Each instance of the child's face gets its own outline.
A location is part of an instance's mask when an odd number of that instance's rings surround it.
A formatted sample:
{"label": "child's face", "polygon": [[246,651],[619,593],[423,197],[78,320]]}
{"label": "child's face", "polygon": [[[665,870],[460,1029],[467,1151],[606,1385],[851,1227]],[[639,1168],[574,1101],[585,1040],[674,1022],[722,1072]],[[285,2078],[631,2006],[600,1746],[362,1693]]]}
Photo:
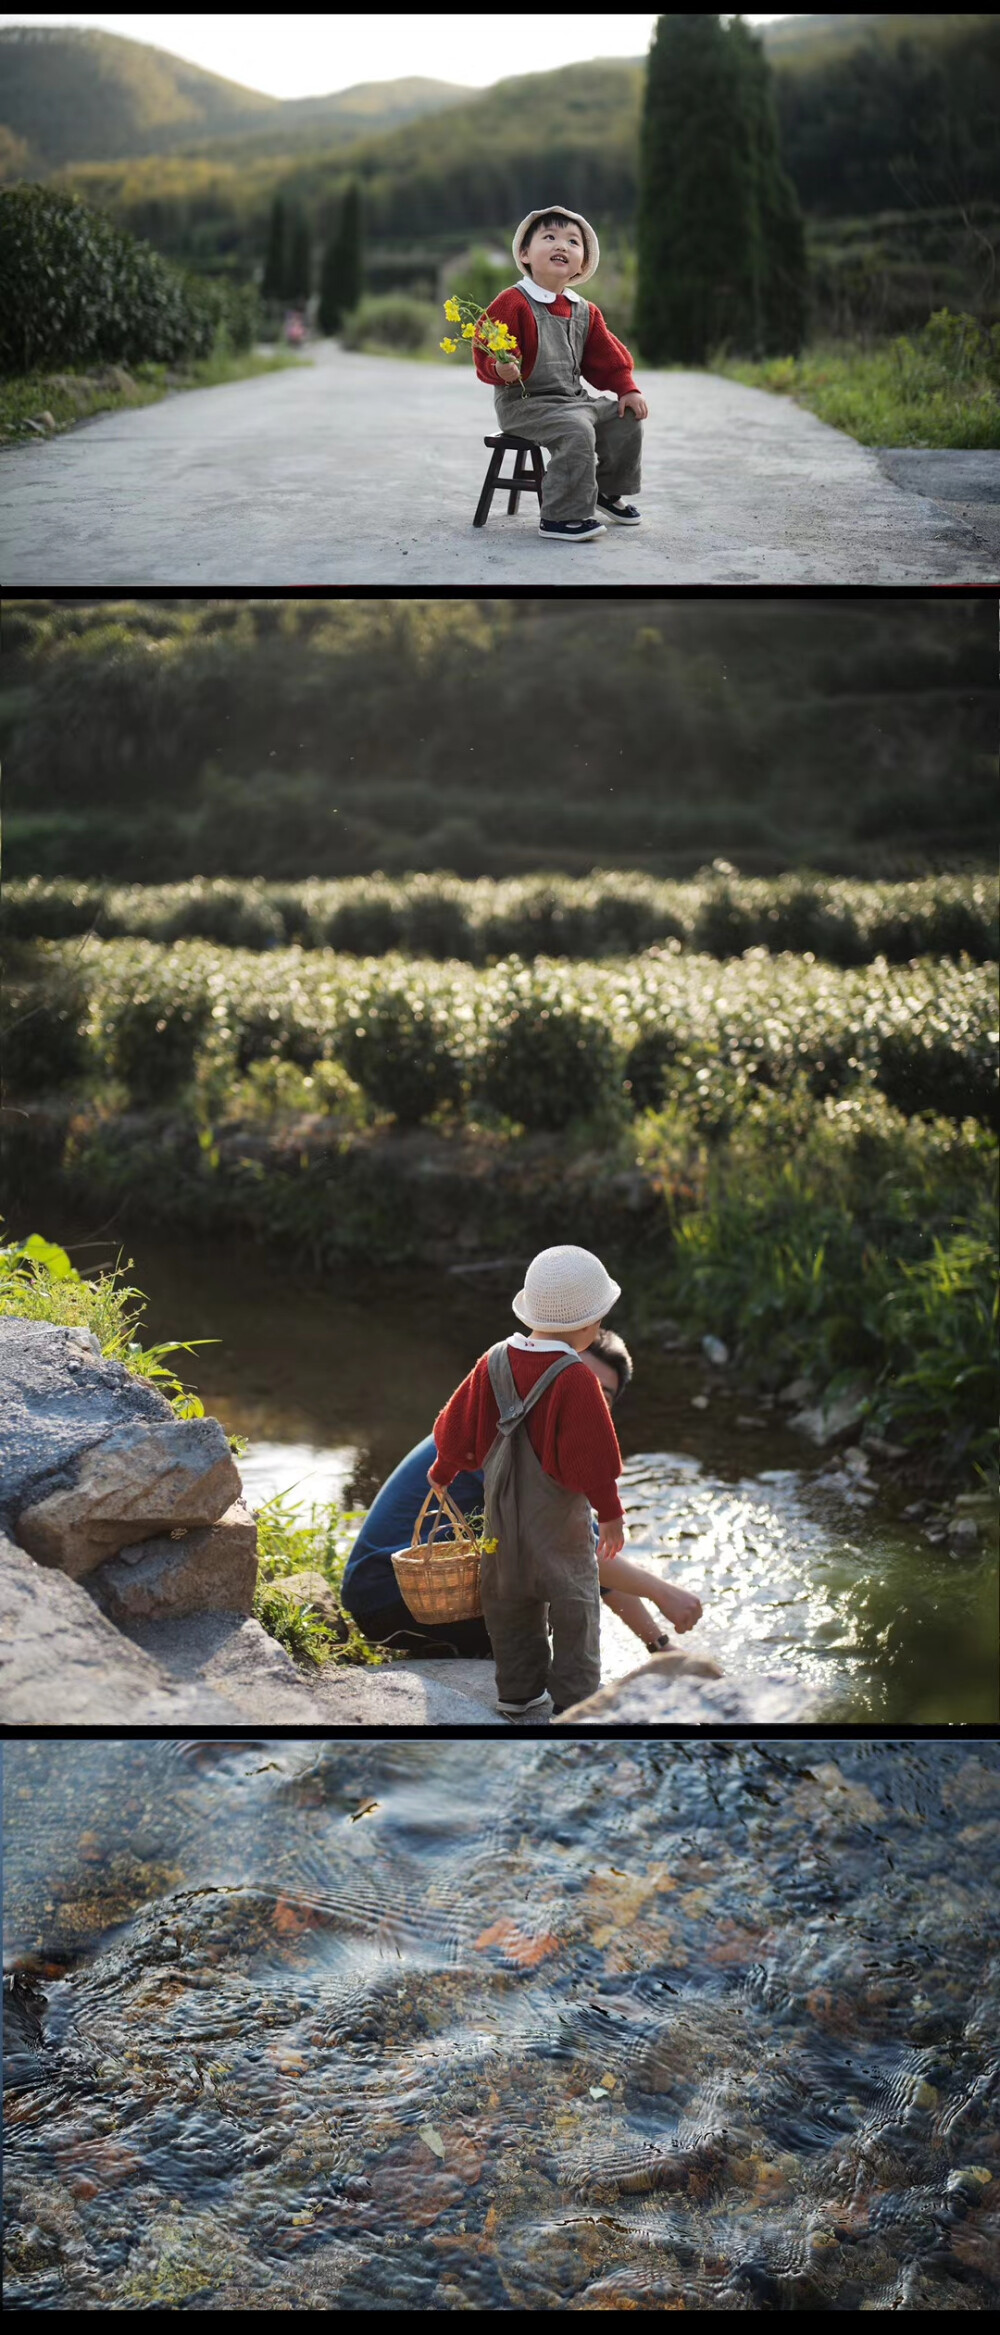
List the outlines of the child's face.
{"label": "child's face", "polygon": [[580,229],[571,224],[561,226],[540,224],[535,227],[529,239],[521,247],[520,260],[535,282],[545,289],[556,289],[575,280],[586,264],[585,240]]}

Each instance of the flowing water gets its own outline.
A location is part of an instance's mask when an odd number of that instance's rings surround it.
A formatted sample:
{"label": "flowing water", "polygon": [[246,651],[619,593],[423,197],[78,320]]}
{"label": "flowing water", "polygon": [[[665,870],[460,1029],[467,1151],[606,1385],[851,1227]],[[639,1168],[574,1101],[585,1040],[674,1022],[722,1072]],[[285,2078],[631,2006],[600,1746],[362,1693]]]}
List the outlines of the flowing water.
{"label": "flowing water", "polygon": [[[882,1496],[873,1480],[855,1479],[790,1429],[781,1406],[748,1395],[695,1357],[672,1358],[655,1346],[637,1350],[635,1380],[615,1414],[627,1466],[623,1489],[632,1535],[629,1554],[702,1597],[705,1617],[684,1645],[716,1657],[729,1675],[778,1674],[801,1681],[804,1709],[837,1723],[928,1724],[992,1721],[998,1717],[996,1551],[958,1563],[901,1513],[913,1490]],[[323,1286],[259,1256],[143,1237],[134,1249],[134,1278],[151,1297],[146,1336],[212,1339],[179,1365],[230,1430],[250,1438],[243,1478],[254,1502],[290,1486],[304,1504],[342,1496],[365,1505],[401,1457],[430,1431],[435,1415],[480,1351],[508,1328],[513,1275],[350,1274]],[[605,1614],[605,1673],[630,1670],[641,1656],[636,1638]],[[78,1263],[114,1262],[116,1240],[73,1248]]]}
{"label": "flowing water", "polygon": [[1000,1834],[1000,1751],[991,1741],[751,1741],[20,1741],[6,1744],[6,2302],[23,2308],[669,2309],[984,2309],[1000,2300],[996,2245],[1000,2177],[995,1852]]}

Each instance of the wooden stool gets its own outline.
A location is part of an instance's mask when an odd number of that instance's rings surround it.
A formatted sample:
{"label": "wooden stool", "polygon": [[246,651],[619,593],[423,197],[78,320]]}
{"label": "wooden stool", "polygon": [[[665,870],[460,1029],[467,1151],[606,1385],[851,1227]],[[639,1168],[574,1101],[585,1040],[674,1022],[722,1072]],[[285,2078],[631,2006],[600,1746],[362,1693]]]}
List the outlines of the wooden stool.
{"label": "wooden stool", "polygon": [[[540,447],[515,435],[502,432],[484,437],[484,443],[493,450],[473,524],[478,529],[486,524],[494,495],[499,489],[508,491],[508,515],[516,515],[521,494],[527,492],[533,493],[541,506],[544,465]],[[516,453],[513,476],[505,480],[501,474],[504,454],[508,448]],[[532,476],[528,475],[529,457]]]}

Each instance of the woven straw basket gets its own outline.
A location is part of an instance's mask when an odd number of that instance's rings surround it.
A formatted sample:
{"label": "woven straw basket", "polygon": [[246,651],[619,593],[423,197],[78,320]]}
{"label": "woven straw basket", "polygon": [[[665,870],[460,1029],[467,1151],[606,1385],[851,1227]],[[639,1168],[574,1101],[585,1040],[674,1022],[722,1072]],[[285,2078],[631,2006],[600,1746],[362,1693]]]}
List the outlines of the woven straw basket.
{"label": "woven straw basket", "polygon": [[[431,1487],[415,1522],[411,1546],[392,1555],[392,1564],[401,1595],[414,1619],[425,1623],[454,1622],[481,1616],[480,1573],[480,1550],[466,1517],[450,1499],[447,1491]],[[439,1509],[428,1540],[420,1541],[421,1528],[432,1504]]]}

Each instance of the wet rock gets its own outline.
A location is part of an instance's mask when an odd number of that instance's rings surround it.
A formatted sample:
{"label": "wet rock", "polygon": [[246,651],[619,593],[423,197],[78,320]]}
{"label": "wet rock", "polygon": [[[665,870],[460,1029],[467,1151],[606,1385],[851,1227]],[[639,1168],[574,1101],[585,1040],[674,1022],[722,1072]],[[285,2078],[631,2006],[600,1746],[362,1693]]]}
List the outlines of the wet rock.
{"label": "wet rock", "polygon": [[241,1492],[240,1479],[221,1423],[213,1419],[181,1421],[171,1417],[167,1421],[122,1426],[61,1473],[64,1480],[20,1510],[14,1525],[19,1541],[37,1561],[80,1579],[124,1547],[172,1530],[214,1524]]}
{"label": "wet rock", "polygon": [[947,1528],[948,1545],[952,1554],[959,1557],[976,1554],[979,1543],[979,1527],[975,1518],[969,1515],[952,1517]]}
{"label": "wet rock", "polygon": [[255,1519],[242,1500],[238,1500],[212,1525],[133,1543],[89,1576],[88,1586],[104,1613],[115,1621],[210,1611],[249,1614],[252,1610],[257,1574],[257,1529]]}
{"label": "wet rock", "polygon": [[729,1349],[724,1341],[710,1334],[703,1337],[701,1341],[701,1349],[702,1353],[711,1366],[721,1368],[728,1364],[730,1357]]}
{"label": "wet rock", "polygon": [[814,1390],[812,1381],[807,1377],[801,1376],[796,1378],[780,1390],[778,1397],[780,1403],[787,1406],[800,1405],[806,1402]]}
{"label": "wet rock", "polygon": [[231,1706],[202,1685],[176,1685],[159,1664],[130,1644],[98,1610],[87,1591],[61,1573],[44,1569],[0,1532],[0,1719],[1,1723],[58,1726],[68,1722],[90,1724],[133,1723],[203,1719],[215,1722],[231,1717]]}
{"label": "wet rock", "polygon": [[871,1393],[866,1381],[856,1379],[835,1393],[828,1389],[814,1406],[804,1408],[793,1415],[790,1423],[793,1428],[807,1435],[819,1445],[835,1441],[855,1427],[866,1417]]}
{"label": "wet rock", "polygon": [[638,1670],[601,1688],[596,1694],[564,1711],[557,1725],[588,1725],[597,1720],[611,1725],[642,1726],[666,1722],[681,1724],[740,1724],[746,1721],[770,1720],[784,1725],[814,1714],[814,1707],[799,1681],[771,1674],[737,1681],[725,1678],[717,1664],[708,1658],[686,1654],[662,1653]]}

